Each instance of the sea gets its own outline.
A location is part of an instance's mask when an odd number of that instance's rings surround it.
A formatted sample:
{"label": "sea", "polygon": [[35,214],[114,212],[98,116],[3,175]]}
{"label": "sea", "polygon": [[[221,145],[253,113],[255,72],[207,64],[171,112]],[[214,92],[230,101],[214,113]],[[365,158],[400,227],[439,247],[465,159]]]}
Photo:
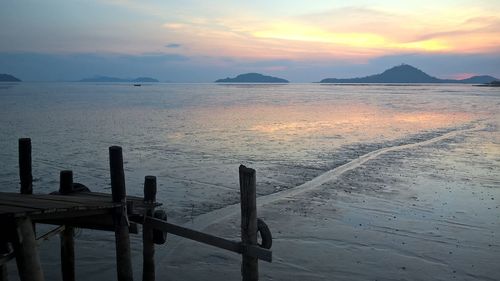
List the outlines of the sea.
{"label": "sea", "polygon": [[[435,144],[433,152],[448,152],[465,161],[464,167],[473,175],[476,191],[485,194],[489,210],[485,209],[483,229],[490,237],[485,248],[475,255],[500,258],[500,224],[498,219],[500,200],[500,89],[453,84],[382,84],[352,85],[311,83],[299,84],[187,84],[165,83],[143,84],[139,87],[126,83],[77,83],[21,82],[23,83],[0,83],[0,192],[19,192],[17,144],[19,138],[32,138],[33,193],[49,193],[58,189],[60,170],[73,170],[74,181],[86,185],[91,191],[110,192],[108,148],[118,144],[123,150],[127,195],[142,196],[145,175],[157,176],[158,188],[157,200],[162,203],[170,222],[188,226],[200,217],[239,203],[238,166],[243,164],[256,170],[258,197],[263,199],[276,194],[287,194],[279,200],[299,201],[309,205],[312,201],[288,192],[324,174],[369,156],[366,165],[382,159],[376,152],[389,153],[398,149],[412,151]],[[316,280],[366,280],[379,274],[375,269],[382,261],[375,259],[364,268],[365,275],[360,275],[355,263],[347,265],[341,270],[319,265],[325,261],[312,259],[305,263],[298,255],[278,251],[296,244],[288,244],[284,228],[281,233],[275,232],[277,262],[270,265],[261,262],[264,280]],[[105,232],[78,229],[76,238],[77,250],[77,274],[79,280],[105,280],[114,276],[114,234]],[[238,255],[226,260],[218,254],[201,261],[185,257],[182,262],[172,260],[173,267],[159,272],[159,280],[203,280],[212,273],[214,278],[239,277]],[[359,196],[370,196],[381,199],[380,194],[406,194],[410,187],[418,191],[430,186],[420,182],[406,185],[399,182],[384,181],[385,187],[379,191],[365,189],[358,186],[379,180],[375,172],[371,179],[365,175],[362,184],[353,177],[345,179]],[[41,245],[40,251],[47,280],[57,280],[60,275],[57,237]],[[422,172],[413,165],[440,160],[436,155],[420,155],[417,159],[401,153],[385,164],[404,162],[408,175]],[[284,208],[269,213],[271,231],[287,224],[279,220],[293,221],[284,203],[276,204],[271,200],[267,203],[270,211],[278,205]],[[432,267],[445,280],[452,275],[452,264],[446,269],[434,266],[449,256],[434,254],[418,268]],[[490,268],[489,274],[461,271],[453,273],[463,280],[498,280],[498,272]],[[139,234],[132,241],[135,274],[140,278],[141,244]],[[452,148],[460,144],[468,145],[489,164],[479,164],[462,150]],[[157,247],[158,264],[166,263],[170,245]],[[383,255],[396,260],[402,252],[399,245]],[[466,197],[457,212],[464,212],[463,206],[484,206]],[[348,194],[345,183],[341,189],[332,187],[320,192]],[[411,270],[403,267],[394,278],[411,278]],[[343,241],[331,240],[322,247],[330,247],[333,254]],[[462,182],[462,177],[450,172],[444,176],[444,180]],[[349,211],[348,199],[329,198],[327,202],[340,203]],[[436,203],[429,198],[425,206],[427,212],[436,213]],[[304,241],[298,248],[314,240],[304,234]],[[307,217],[313,223],[319,216],[312,212]],[[15,275],[15,263],[10,263],[9,274]],[[385,201],[384,210],[393,210],[390,201]],[[193,266],[199,268],[188,275],[184,270]],[[437,168],[448,163],[432,163]],[[384,176],[392,177],[390,168]],[[219,264],[216,271],[210,263]],[[399,202],[410,203],[409,197]],[[232,228],[239,229],[237,220]],[[209,254],[213,248],[203,248]],[[328,179],[317,186],[328,184]],[[338,172],[337,177],[348,176]]]}

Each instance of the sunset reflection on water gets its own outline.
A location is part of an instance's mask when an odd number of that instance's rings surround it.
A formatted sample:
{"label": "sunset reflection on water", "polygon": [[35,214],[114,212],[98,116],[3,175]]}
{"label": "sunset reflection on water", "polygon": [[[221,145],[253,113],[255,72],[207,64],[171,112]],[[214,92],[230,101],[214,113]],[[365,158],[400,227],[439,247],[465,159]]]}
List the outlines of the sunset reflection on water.
{"label": "sunset reflection on water", "polygon": [[[340,104],[336,105],[311,106],[305,105],[282,106],[278,105],[271,106],[265,105],[231,108],[219,108],[211,112],[209,117],[203,113],[203,120],[210,119],[213,126],[230,130],[230,127],[248,130],[256,134],[266,137],[278,136],[292,138],[298,138],[317,135],[323,136],[332,135],[358,135],[363,138],[384,136],[389,137],[399,137],[409,132],[415,133],[424,130],[430,130],[452,126],[473,120],[472,114],[461,112],[453,112],[421,111],[405,112],[367,105]],[[239,124],[231,124],[230,119]]]}

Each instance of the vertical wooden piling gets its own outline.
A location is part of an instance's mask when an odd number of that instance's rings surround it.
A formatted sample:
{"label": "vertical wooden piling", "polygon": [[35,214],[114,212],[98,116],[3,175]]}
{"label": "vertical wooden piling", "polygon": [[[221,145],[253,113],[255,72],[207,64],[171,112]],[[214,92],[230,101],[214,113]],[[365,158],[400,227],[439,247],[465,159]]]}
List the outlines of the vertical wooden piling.
{"label": "vertical wooden piling", "polygon": [[71,170],[65,170],[60,172],[60,182],[59,193],[64,194],[68,194],[72,192],[73,190],[73,174]]}
{"label": "vertical wooden piling", "polygon": [[20,186],[21,184],[20,191],[21,194],[32,194],[32,168],[31,145],[31,138],[22,138],[18,140],[19,146],[19,164]]}
{"label": "vertical wooden piling", "polygon": [[113,202],[117,202],[122,203],[122,207],[116,209],[114,216],[115,233],[116,253],[117,273],[118,281],[132,281],[133,279],[131,257],[130,242],[126,204],[126,193],[123,163],[122,148],[118,146],[111,146],[109,149],[112,196]]}
{"label": "vertical wooden piling", "polygon": [[44,278],[37,249],[37,246],[32,222],[29,217],[24,217],[16,219],[15,223],[17,230],[13,244],[19,276],[21,281],[43,281]]}
{"label": "vertical wooden piling", "polygon": [[[10,248],[8,242],[8,235],[5,230],[0,233],[0,255],[4,255],[9,253],[10,252]],[[0,281],[8,281],[8,275],[7,268],[6,264],[0,264]],[[3,227],[9,227],[4,225],[3,225]]]}
{"label": "vertical wooden piling", "polygon": [[[64,229],[60,234],[61,252],[61,259],[62,281],[75,281],[75,265],[74,242],[74,228],[66,225]],[[72,171],[67,170],[60,172],[60,185],[59,192],[62,194],[68,194],[72,192],[73,188],[73,175]]]}
{"label": "vertical wooden piling", "polygon": [[[240,192],[241,200],[241,237],[243,245],[257,245],[257,224],[256,201],[256,174],[254,169],[248,168],[240,164],[239,171]],[[242,255],[242,263],[241,272],[243,281],[258,281],[258,258]]]}
{"label": "vertical wooden piling", "polygon": [[[143,225],[143,268],[142,281],[155,281],[155,273],[154,252],[155,254],[153,235],[153,228]],[[146,176],[144,184],[144,202],[151,204],[156,202],[156,196],[157,188],[156,177],[152,176]],[[153,205],[147,210],[145,215],[152,217],[153,215],[154,209]]]}
{"label": "vertical wooden piling", "polygon": [[0,268],[0,281],[8,281],[8,276],[7,269],[6,265],[1,265]]}
{"label": "vertical wooden piling", "polygon": [[[5,240],[1,238],[6,238],[2,236],[4,235],[0,235],[0,255],[8,253],[9,251],[8,243],[4,241]],[[6,264],[1,264],[0,267],[0,281],[8,281],[8,275],[7,268]]]}

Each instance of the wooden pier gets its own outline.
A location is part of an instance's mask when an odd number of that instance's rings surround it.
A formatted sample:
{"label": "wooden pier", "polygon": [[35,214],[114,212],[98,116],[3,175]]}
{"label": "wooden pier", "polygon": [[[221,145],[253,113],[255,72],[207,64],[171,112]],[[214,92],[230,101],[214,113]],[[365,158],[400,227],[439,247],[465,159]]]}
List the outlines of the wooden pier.
{"label": "wooden pier", "polygon": [[[190,229],[167,222],[166,211],[155,209],[162,205],[156,201],[156,177],[146,175],[144,183],[144,197],[136,197],[126,196],[122,149],[116,146],[109,147],[111,187],[112,194],[92,192],[83,185],[73,182],[73,175],[70,170],[60,171],[60,183],[59,190],[50,194],[33,194],[31,163],[31,139],[19,139],[19,159],[20,193],[12,193],[0,192],[0,221],[2,228],[0,235],[0,281],[8,281],[5,264],[11,260],[15,259],[21,281],[43,281],[44,277],[37,248],[39,242],[58,234],[61,242],[61,274],[64,281],[76,281],[74,245],[74,228],[91,229],[115,232],[117,276],[118,281],[132,281],[133,277],[129,234],[139,234],[139,225],[142,226],[143,250],[143,264],[142,281],[155,281],[155,245],[165,244],[168,233],[234,252],[242,255],[241,273],[244,281],[258,280],[258,259],[271,262],[272,258],[271,246],[272,242],[271,233],[263,221],[257,218],[256,207],[256,189],[255,170],[241,166],[239,170],[241,198],[241,241],[233,241]],[[44,224],[55,225],[53,230],[36,238],[35,233],[36,224]],[[257,242],[258,232],[262,238],[262,243]]]}

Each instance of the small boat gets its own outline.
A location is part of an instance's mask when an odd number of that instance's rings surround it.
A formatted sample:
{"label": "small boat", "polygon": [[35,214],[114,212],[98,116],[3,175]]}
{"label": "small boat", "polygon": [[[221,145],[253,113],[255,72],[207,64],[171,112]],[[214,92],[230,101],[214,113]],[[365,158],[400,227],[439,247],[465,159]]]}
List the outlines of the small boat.
{"label": "small boat", "polygon": [[141,86],[141,84],[133,84],[133,86]]}

